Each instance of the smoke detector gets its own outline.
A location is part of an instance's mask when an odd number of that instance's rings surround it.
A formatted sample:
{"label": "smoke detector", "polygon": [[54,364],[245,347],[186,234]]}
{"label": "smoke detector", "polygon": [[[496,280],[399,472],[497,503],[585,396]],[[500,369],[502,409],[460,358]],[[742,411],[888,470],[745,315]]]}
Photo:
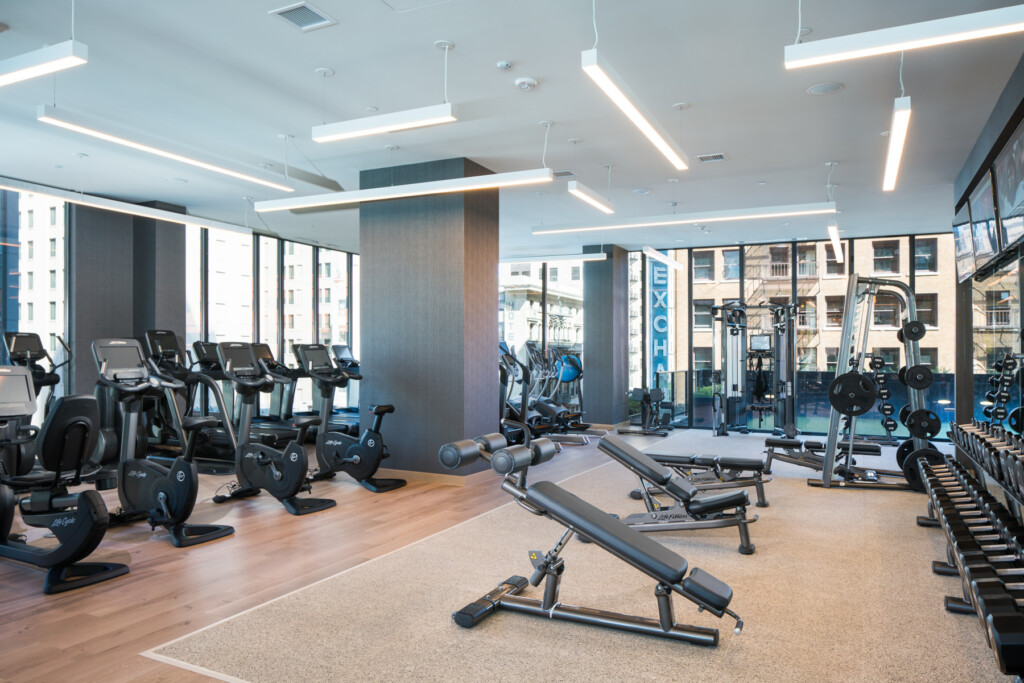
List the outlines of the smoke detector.
{"label": "smoke detector", "polygon": [[278,16],[303,32],[307,32],[332,25],[338,22],[322,11],[305,2],[299,2],[267,12],[269,14]]}
{"label": "smoke detector", "polygon": [[536,88],[538,86],[538,82],[535,78],[529,77],[522,77],[515,80],[516,87],[524,91],[529,91]]}
{"label": "smoke detector", "polygon": [[501,71],[505,71],[512,68],[512,62],[505,60],[501,60],[496,63],[496,68]]}

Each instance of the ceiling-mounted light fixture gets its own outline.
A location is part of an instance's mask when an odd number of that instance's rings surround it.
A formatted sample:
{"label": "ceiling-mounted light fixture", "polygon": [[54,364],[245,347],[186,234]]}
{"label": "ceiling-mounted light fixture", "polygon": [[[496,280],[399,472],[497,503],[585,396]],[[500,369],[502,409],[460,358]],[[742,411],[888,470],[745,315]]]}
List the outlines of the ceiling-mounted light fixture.
{"label": "ceiling-mounted light fixture", "polygon": [[900,165],[903,149],[908,131],[911,112],[911,100],[909,96],[895,98],[889,135],[887,156],[882,187],[883,191],[892,191],[895,187]]}
{"label": "ceiling-mounted light fixture", "polygon": [[717,211],[687,214],[674,214],[641,218],[626,222],[614,222],[585,226],[559,226],[539,228],[532,231],[533,235],[559,234],[595,231],[657,227],[769,219],[802,216],[836,214],[835,202],[818,203]]}
{"label": "ceiling-mounted light fixture", "polygon": [[661,253],[650,246],[643,247],[643,254],[649,258],[679,271],[685,270],[685,266],[677,261]]}
{"label": "ceiling-mounted light fixture", "polygon": [[150,154],[196,167],[209,171],[285,192],[293,192],[294,188],[276,182],[209,163],[187,156],[104,132],[97,129],[80,115],[46,105],[40,105],[37,110],[37,120],[54,126]]}
{"label": "ceiling-mounted light fixture", "polygon": [[687,170],[688,162],[684,153],[658,125],[651,116],[643,111],[638,100],[628,87],[595,48],[581,52],[581,63],[583,70],[677,170]]}
{"label": "ceiling-mounted light fixture", "polygon": [[73,39],[32,51],[0,61],[0,87],[67,69],[87,62],[88,50],[86,45]]}
{"label": "ceiling-mounted light fixture", "polygon": [[876,30],[821,40],[785,46],[785,68],[791,69],[868,57],[1020,32],[1024,31],[1024,4]]}
{"label": "ceiling-mounted light fixture", "polygon": [[607,253],[603,252],[596,253],[548,255],[524,256],[505,257],[498,260],[501,263],[513,263],[559,262],[574,261],[581,261],[588,262],[603,261],[607,259]]}
{"label": "ceiling-mounted light fixture", "polygon": [[442,180],[349,191],[328,193],[309,196],[256,202],[254,206],[257,212],[267,212],[349,205],[368,202],[440,194],[470,191],[549,182],[553,181],[553,172],[549,167],[529,170]]}
{"label": "ceiling-mounted light fixture", "polygon": [[605,197],[589,188],[578,181],[574,180],[568,182],[568,192],[574,196],[606,214],[614,214],[614,205]]}
{"label": "ceiling-mounted light fixture", "polygon": [[838,227],[836,223],[833,222],[828,224],[827,228],[833,251],[836,262],[840,264],[844,263],[844,253],[838,231]]}
{"label": "ceiling-mounted light fixture", "polygon": [[455,107],[448,99],[447,88],[448,54],[455,46],[451,41],[441,40],[434,43],[435,47],[444,51],[444,100],[442,104],[327,124],[312,127],[312,139],[317,142],[324,143],[436,125],[457,121]]}

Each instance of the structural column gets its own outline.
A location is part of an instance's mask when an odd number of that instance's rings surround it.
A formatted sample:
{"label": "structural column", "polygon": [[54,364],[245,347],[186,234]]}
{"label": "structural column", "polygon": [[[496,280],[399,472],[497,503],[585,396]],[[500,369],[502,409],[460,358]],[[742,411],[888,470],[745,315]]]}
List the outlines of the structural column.
{"label": "structural column", "polygon": [[588,246],[583,249],[584,253],[597,253],[603,250],[608,255],[605,261],[589,261],[584,263],[584,359],[583,396],[586,422],[601,424],[615,424],[628,419],[628,268],[628,252],[617,246]]}
{"label": "structural column", "polygon": [[[398,199],[364,204],[360,207],[361,331],[361,371],[364,376],[360,394],[361,421],[367,423],[370,404],[394,404],[396,411],[384,419],[383,436],[392,456],[383,463],[386,469],[422,473],[467,474],[483,469],[483,464],[450,473],[439,465],[436,455],[441,444],[498,430],[499,392],[497,363],[498,323],[498,190],[489,190]],[[469,160],[458,158],[361,172],[361,189],[488,174],[492,172]]]}

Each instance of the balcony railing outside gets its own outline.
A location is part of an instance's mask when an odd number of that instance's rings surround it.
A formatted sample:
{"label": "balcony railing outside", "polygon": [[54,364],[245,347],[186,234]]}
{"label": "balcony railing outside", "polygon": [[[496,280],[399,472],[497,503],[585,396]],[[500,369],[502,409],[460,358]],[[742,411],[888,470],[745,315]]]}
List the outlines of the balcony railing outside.
{"label": "balcony railing outside", "polygon": [[816,277],[816,261],[810,260],[812,261],[798,261],[797,276],[804,278],[811,278]]}
{"label": "balcony railing outside", "polygon": [[790,262],[771,262],[769,265],[769,278],[774,279],[782,279],[790,277]]}
{"label": "balcony railing outside", "polygon": [[986,327],[993,328],[1001,328],[1014,326],[1013,321],[1013,317],[1011,309],[1007,308],[994,308],[985,310],[986,318]]}

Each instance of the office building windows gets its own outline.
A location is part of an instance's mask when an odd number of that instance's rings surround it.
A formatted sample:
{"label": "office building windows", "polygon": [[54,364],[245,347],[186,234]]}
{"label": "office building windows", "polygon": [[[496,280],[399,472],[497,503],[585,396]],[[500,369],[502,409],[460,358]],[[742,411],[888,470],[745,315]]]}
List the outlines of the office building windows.
{"label": "office building windows", "polygon": [[51,258],[56,257],[57,253],[57,241],[54,237],[49,240],[49,255]]}
{"label": "office building windows", "polygon": [[936,347],[919,347],[919,353],[922,364],[933,368],[937,365],[938,351]]}
{"label": "office building windows", "polygon": [[694,251],[692,256],[693,262],[693,279],[696,283],[697,281],[706,282],[714,281],[714,251]]}
{"label": "office building windows", "polygon": [[34,258],[34,241],[27,241],[27,258],[30,259]]}
{"label": "office building windows", "polygon": [[723,280],[738,280],[740,273],[740,260],[739,255],[740,253],[738,249],[731,249],[729,250],[723,250],[722,254],[723,264]]}
{"label": "office building windows", "polygon": [[49,288],[54,290],[57,286],[57,272],[54,270],[49,270]]}
{"label": "office building windows", "polygon": [[826,308],[826,314],[825,327],[842,327],[842,321],[845,305],[845,296],[825,296]]}
{"label": "office building windows", "polygon": [[767,279],[790,279],[790,247],[786,245],[784,246],[776,246],[770,247],[768,251],[769,259],[769,269],[767,275]]}
{"label": "office building windows", "polygon": [[49,320],[54,322],[57,318],[57,307],[56,302],[52,301],[49,304]]}
{"label": "office building windows", "polygon": [[801,328],[812,329],[816,329],[816,301],[814,297],[800,297],[798,300],[797,313],[797,326]]}
{"label": "office building windows", "polygon": [[703,328],[710,329],[713,324],[712,308],[715,300],[710,299],[694,300],[693,302],[693,326],[696,328]]}
{"label": "office building windows", "polygon": [[208,342],[253,342],[253,235],[221,230],[208,230],[208,266],[207,279],[208,295],[207,308],[209,316],[208,323]]}
{"label": "office building windows", "polygon": [[797,278],[813,278],[817,277],[817,265],[816,261],[817,245],[801,245],[797,251]]}
{"label": "office building windows", "polygon": [[712,353],[713,349],[710,347],[696,347],[693,349],[694,355],[694,361],[693,366],[695,371],[709,371],[713,369]]}
{"label": "office building windows", "polygon": [[937,294],[931,293],[930,294],[920,293],[915,296],[917,311],[917,319],[921,322],[930,327],[938,327]]}
{"label": "office building windows", "polygon": [[826,347],[825,351],[826,353],[826,364],[825,371],[833,374],[836,370],[838,359],[838,347]]}
{"label": "office building windows", "polygon": [[[257,296],[258,313],[257,322],[257,339],[262,343],[268,344],[277,359],[281,359],[285,354],[285,350],[281,348],[279,333],[281,266],[279,253],[280,241],[273,237],[259,236],[257,242],[258,255],[257,260],[258,291]],[[269,400],[265,401],[261,395],[261,407],[265,404],[269,404]]]}
{"label": "office building windows", "polygon": [[1009,290],[991,290],[985,292],[985,326],[990,328],[1011,327],[1011,299]]}
{"label": "office building windows", "polygon": [[57,226],[57,209],[54,205],[49,208],[50,222],[50,226]]}
{"label": "office building windows", "polygon": [[581,266],[572,266],[571,271],[571,279],[574,281],[579,281],[581,278]]}
{"label": "office building windows", "polygon": [[807,348],[797,348],[798,360],[798,370],[803,371],[812,371],[816,370],[817,360],[817,349],[812,347]]}
{"label": "office building windows", "polygon": [[873,265],[875,273],[884,274],[899,274],[899,240],[887,240],[885,241],[875,241],[872,243],[873,251]]}
{"label": "office building windows", "polygon": [[31,301],[26,304],[27,321],[32,322],[34,319],[34,305]]}
{"label": "office building windows", "polygon": [[915,271],[918,273],[934,273],[938,271],[938,242],[937,238],[923,238],[919,237],[915,239],[914,249],[915,255]]}
{"label": "office building windows", "polygon": [[873,323],[875,327],[891,327],[896,328],[899,324],[899,313],[898,302],[892,296],[875,296]]}
{"label": "office building windows", "polygon": [[825,250],[826,268],[826,274],[830,276],[841,276],[846,274],[847,247],[845,242],[841,242],[841,249],[843,256],[843,263],[837,261],[834,249],[830,243],[824,245]]}
{"label": "office building windows", "polygon": [[29,229],[34,228],[34,210],[31,209],[26,212],[27,220],[27,226]]}
{"label": "office building windows", "polygon": [[26,289],[30,291],[34,289],[34,272],[30,271],[27,274]]}
{"label": "office building windows", "polygon": [[549,282],[558,282],[558,268],[549,266],[548,273],[548,278]]}
{"label": "office building windows", "polygon": [[900,349],[895,347],[872,348],[872,354],[876,357],[882,358],[885,362],[886,367],[893,371],[900,367]]}

